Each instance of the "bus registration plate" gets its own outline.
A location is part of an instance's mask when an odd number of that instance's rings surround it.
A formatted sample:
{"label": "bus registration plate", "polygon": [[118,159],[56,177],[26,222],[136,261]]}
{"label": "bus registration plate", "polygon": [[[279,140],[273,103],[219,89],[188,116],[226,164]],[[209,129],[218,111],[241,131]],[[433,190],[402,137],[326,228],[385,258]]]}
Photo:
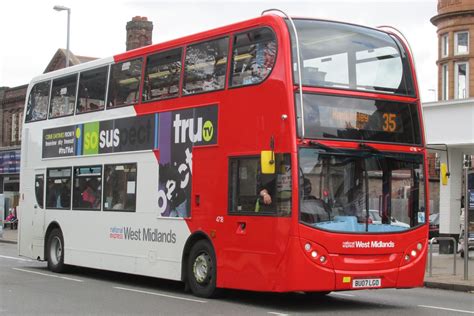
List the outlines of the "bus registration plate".
{"label": "bus registration plate", "polygon": [[352,286],[354,288],[376,288],[381,287],[381,279],[379,278],[375,279],[353,279]]}

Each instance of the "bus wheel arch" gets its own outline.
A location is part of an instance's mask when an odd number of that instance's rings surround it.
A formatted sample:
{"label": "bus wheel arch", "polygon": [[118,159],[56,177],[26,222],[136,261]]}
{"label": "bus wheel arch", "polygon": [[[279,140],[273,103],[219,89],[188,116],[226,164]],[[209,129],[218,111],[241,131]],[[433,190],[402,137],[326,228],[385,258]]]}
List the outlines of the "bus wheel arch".
{"label": "bus wheel arch", "polygon": [[216,288],[217,268],[217,262],[213,244],[209,237],[204,232],[197,232],[188,238],[183,251],[182,270],[182,279],[185,283],[186,287],[190,289],[196,296],[209,298],[218,295],[218,289]]}
{"label": "bus wheel arch", "polygon": [[58,223],[55,222],[50,224],[45,235],[45,253],[44,257],[48,264],[48,269],[52,271],[52,272],[61,273],[66,271],[66,266],[64,263],[64,239],[62,231]]}

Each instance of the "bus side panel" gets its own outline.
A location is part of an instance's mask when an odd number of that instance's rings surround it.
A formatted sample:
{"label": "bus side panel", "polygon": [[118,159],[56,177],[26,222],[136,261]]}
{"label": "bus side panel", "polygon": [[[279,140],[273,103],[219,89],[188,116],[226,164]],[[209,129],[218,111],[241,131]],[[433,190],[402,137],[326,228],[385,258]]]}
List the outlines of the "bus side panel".
{"label": "bus side panel", "polygon": [[[181,280],[181,260],[182,250],[189,235],[189,231],[184,219],[157,219],[154,214],[103,213],[100,220],[91,212],[78,215],[70,214],[67,220],[61,220],[63,214],[57,214],[56,220],[61,223],[64,234],[65,252],[65,262],[69,264],[100,269],[176,280]],[[120,233],[120,228],[124,228],[124,234]],[[113,228],[116,233],[111,233]]]}

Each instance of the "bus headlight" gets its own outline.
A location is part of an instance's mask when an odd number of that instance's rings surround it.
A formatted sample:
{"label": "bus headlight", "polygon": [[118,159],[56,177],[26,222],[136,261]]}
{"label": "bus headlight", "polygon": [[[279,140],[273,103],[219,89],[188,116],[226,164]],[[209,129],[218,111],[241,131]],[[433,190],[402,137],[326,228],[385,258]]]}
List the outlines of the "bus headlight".
{"label": "bus headlight", "polygon": [[332,267],[332,262],[326,249],[320,245],[314,242],[308,240],[302,239],[301,240],[301,245],[304,250],[304,252],[309,259],[313,262],[321,266],[327,267],[328,268]]}
{"label": "bus headlight", "polygon": [[401,266],[409,264],[422,258],[424,253],[426,253],[426,248],[427,238],[425,242],[425,240],[421,241],[421,240],[411,245],[405,249],[403,256],[403,258],[400,263]]}

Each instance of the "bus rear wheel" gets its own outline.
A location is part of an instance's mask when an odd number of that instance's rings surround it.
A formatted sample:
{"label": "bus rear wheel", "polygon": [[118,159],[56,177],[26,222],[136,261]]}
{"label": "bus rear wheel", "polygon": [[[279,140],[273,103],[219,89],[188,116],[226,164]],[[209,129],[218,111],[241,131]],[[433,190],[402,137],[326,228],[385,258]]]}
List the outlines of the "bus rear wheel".
{"label": "bus rear wheel", "polygon": [[47,255],[48,269],[53,272],[60,273],[65,272],[66,268],[64,261],[64,241],[63,237],[62,232],[59,228],[54,228],[51,232],[48,237],[47,246]]}
{"label": "bus rear wheel", "polygon": [[216,286],[216,277],[217,273],[216,260],[214,250],[210,243],[205,240],[200,240],[192,246],[187,264],[187,280],[189,287],[194,295],[201,297],[208,298],[216,296],[218,292]]}

